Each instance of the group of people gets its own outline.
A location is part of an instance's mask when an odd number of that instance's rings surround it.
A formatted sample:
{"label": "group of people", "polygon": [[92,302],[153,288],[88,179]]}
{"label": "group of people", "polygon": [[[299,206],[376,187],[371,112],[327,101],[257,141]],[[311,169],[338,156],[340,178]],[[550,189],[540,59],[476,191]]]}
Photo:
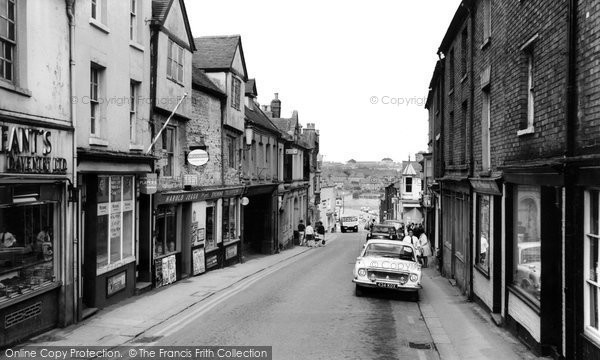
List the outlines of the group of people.
{"label": "group of people", "polygon": [[417,225],[411,224],[407,226],[407,234],[402,241],[406,243],[410,244],[414,247],[416,251],[416,255],[419,262],[423,267],[428,267],[428,260],[429,256],[432,256],[432,251],[431,246],[425,233],[424,229],[422,225]]}
{"label": "group of people", "polygon": [[326,244],[325,237],[325,228],[322,222],[318,221],[315,225],[315,227],[312,226],[310,220],[305,226],[303,220],[299,220],[298,231],[300,239],[300,246],[304,246],[313,247],[323,246]]}

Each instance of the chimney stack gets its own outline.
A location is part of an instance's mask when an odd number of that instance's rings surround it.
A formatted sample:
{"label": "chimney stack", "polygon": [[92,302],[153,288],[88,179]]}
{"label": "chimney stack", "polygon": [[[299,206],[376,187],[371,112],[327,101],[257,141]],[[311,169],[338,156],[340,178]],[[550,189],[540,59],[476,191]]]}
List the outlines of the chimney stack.
{"label": "chimney stack", "polygon": [[271,110],[273,118],[280,118],[281,116],[281,102],[278,98],[278,93],[274,93],[275,99],[271,101]]}

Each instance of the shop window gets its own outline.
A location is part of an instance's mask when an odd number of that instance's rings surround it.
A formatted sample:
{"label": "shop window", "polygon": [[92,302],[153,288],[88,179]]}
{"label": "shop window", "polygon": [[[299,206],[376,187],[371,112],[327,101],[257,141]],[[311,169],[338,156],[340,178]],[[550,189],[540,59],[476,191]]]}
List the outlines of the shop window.
{"label": "shop window", "polygon": [[211,204],[207,204],[206,211],[206,234],[205,251],[209,251],[217,248],[217,243],[215,234],[216,234],[215,228],[216,222],[216,215],[214,203],[209,203]]}
{"label": "shop window", "polygon": [[21,200],[39,200],[39,189],[36,194],[30,193],[18,199],[16,195],[18,187],[14,187],[13,205],[0,206],[0,301],[20,295],[24,295],[38,288],[55,280],[54,267],[54,245],[55,239],[53,231],[56,223],[54,216],[58,208],[57,202],[43,202],[15,204]]}
{"label": "shop window", "polygon": [[600,231],[599,227],[600,219],[600,191],[596,190],[586,192],[585,196],[584,245],[584,332],[591,337],[600,341],[599,307],[598,297],[600,290],[600,283],[599,279],[600,271],[599,263],[600,245]]}
{"label": "shop window", "polygon": [[135,209],[134,196],[134,176],[98,176],[97,202],[98,206],[96,231],[97,235],[97,270],[101,273],[134,259],[134,224],[135,218],[134,213]]}
{"label": "shop window", "polygon": [[477,224],[476,251],[476,265],[487,274],[489,274],[489,257],[490,259],[491,222],[490,212],[491,196],[477,194],[477,215],[478,219]]}
{"label": "shop window", "polygon": [[177,232],[177,209],[176,205],[162,205],[157,208],[156,217],[156,227],[154,239],[154,251],[155,257],[172,254],[178,251],[176,230]]}
{"label": "shop window", "polygon": [[235,199],[223,199],[223,241],[226,242],[231,241],[237,239],[236,228],[236,219],[237,221],[236,212],[236,207],[237,203]]}
{"label": "shop window", "polygon": [[516,185],[514,201],[514,222],[512,282],[515,287],[520,290],[539,305],[541,290],[541,238],[540,234],[541,216],[540,212],[541,192],[539,187],[534,186]]}

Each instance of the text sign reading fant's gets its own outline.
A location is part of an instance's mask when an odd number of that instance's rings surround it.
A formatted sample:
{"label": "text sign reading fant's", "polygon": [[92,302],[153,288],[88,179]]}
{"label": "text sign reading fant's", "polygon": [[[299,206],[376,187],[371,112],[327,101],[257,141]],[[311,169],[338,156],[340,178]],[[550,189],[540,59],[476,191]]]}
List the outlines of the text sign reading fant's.
{"label": "text sign reading fant's", "polygon": [[[55,139],[52,135],[61,132],[57,130],[53,131],[46,129],[21,126],[6,124],[0,124],[0,152],[4,155],[0,162],[2,171],[8,173],[26,173],[49,174],[66,174],[68,166],[66,158],[54,156],[53,151],[56,147],[61,148],[66,145],[66,139]],[[64,140],[65,144],[59,144],[60,140]]]}

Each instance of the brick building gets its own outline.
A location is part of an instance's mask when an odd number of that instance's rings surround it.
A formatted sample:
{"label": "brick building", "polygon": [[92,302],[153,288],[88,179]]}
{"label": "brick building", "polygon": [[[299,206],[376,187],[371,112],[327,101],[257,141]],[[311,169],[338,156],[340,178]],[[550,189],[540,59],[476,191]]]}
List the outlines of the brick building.
{"label": "brick building", "polygon": [[593,46],[598,40],[598,5],[588,1],[477,1],[462,1],[439,48],[440,59],[434,70],[427,103],[430,125],[430,150],[433,155],[435,182],[428,187],[434,194],[435,228],[430,230],[439,240],[442,273],[455,279],[462,291],[484,306],[498,322],[505,325],[538,353],[568,358],[597,358],[600,345],[598,291],[598,217],[599,147],[597,143],[599,98],[598,52]]}

